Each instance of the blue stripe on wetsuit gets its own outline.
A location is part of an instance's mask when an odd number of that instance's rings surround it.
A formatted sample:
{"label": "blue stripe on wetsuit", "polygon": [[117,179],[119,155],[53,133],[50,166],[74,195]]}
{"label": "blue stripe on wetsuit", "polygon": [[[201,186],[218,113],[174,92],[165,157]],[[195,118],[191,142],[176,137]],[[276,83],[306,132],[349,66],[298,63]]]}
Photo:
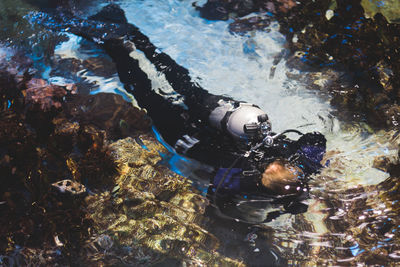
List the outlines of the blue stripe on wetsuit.
{"label": "blue stripe on wetsuit", "polygon": [[215,187],[217,187],[221,181],[223,179],[224,179],[221,184],[219,188],[227,190],[231,192],[240,192],[240,182],[242,170],[241,168],[233,168],[229,170],[229,168],[219,168],[215,176],[213,183]]}

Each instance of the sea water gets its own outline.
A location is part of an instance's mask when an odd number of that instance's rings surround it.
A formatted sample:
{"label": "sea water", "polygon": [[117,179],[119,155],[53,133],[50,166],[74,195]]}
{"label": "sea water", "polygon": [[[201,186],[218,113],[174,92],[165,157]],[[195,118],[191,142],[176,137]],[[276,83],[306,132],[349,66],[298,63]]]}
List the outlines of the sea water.
{"label": "sea water", "polygon": [[[284,59],[274,65],[274,61],[279,54],[287,52],[285,46],[285,38],[279,31],[279,25],[272,21],[268,31],[254,32],[242,35],[232,34],[229,30],[229,24],[233,21],[208,21],[199,17],[199,13],[192,7],[192,1],[167,0],[163,1],[151,0],[124,0],[116,2],[123,8],[130,23],[134,24],[162,51],[169,55],[181,65],[188,69],[193,80],[212,93],[226,95],[258,105],[269,115],[275,133],[288,129],[297,129],[304,132],[319,131],[326,136],[330,164],[312,181],[311,198],[308,202],[310,206],[309,211],[304,214],[302,218],[313,227],[313,232],[299,231],[294,225],[295,215],[286,215],[266,224],[276,230],[279,241],[276,245],[283,249],[288,247],[294,251],[307,239],[312,248],[331,247],[331,243],[323,238],[329,231],[326,225],[327,218],[323,211],[327,208],[323,201],[337,192],[365,186],[373,186],[384,180],[390,175],[372,167],[374,159],[379,156],[390,156],[396,153],[397,141],[390,139],[391,133],[383,131],[376,132],[369,129],[367,125],[360,123],[341,122],[335,115],[335,108],[329,104],[330,97],[320,91],[312,90],[305,84],[289,78],[287,74],[306,75],[298,70],[288,68]],[[108,80],[82,72],[84,78],[99,83],[98,89],[94,92],[114,92],[122,94],[127,99],[132,98],[124,90],[116,75]],[[71,35],[69,41],[57,47],[56,54],[62,57],[71,57],[84,58],[79,49],[81,38]],[[163,75],[155,73],[151,64],[142,64],[141,67],[157,76],[160,80],[157,86],[167,86]],[[329,233],[339,238],[345,238],[343,233]],[[336,213],[339,219],[343,210],[337,208]],[[272,76],[271,68],[276,68]]]}

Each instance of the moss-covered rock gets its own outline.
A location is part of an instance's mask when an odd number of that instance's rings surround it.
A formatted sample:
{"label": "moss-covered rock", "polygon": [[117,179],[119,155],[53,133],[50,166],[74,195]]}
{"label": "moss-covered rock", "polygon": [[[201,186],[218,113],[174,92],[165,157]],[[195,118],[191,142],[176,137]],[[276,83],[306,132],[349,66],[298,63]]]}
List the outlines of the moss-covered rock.
{"label": "moss-covered rock", "polygon": [[[341,113],[350,114],[350,118],[357,117],[377,127],[398,127],[400,118],[398,109],[400,82],[400,55],[398,49],[400,42],[400,24],[397,24],[399,14],[398,1],[345,0],[297,1],[251,1],[251,9],[242,9],[244,14],[235,12],[235,7],[239,7],[242,1],[237,0],[222,0],[210,1],[201,10],[200,14],[206,18],[208,13],[213,14],[214,10],[225,10],[226,17],[236,17],[235,21],[230,26],[232,32],[239,33],[255,30],[265,30],[270,20],[275,20],[279,22],[281,32],[285,35],[290,49],[292,53],[288,61],[289,66],[309,72],[333,71],[338,73],[335,78],[327,83],[321,83],[321,80],[313,75],[307,84],[311,87],[319,86],[321,90],[328,92],[333,96],[332,104],[338,107]],[[241,16],[250,14],[252,11],[261,13],[243,18]],[[345,79],[339,76],[345,72]]]}
{"label": "moss-covered rock", "polygon": [[369,17],[374,17],[377,13],[381,13],[390,23],[396,23],[400,22],[400,2],[395,0],[387,0],[383,1],[377,0],[361,0],[361,4],[365,10],[365,14]]}

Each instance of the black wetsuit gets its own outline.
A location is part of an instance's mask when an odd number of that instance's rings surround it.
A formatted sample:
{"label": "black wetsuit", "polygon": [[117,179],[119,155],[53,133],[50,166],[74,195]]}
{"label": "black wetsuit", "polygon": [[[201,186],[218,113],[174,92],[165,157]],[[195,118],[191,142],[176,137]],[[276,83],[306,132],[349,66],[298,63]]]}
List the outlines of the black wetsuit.
{"label": "black wetsuit", "polygon": [[[210,113],[218,106],[218,100],[232,101],[235,105],[239,102],[225,96],[219,96],[211,94],[192,81],[188,70],[176,63],[171,57],[157,49],[146,36],[141,33],[137,27],[128,23],[122,10],[117,5],[109,5],[99,13],[85,20],[77,18],[69,14],[51,16],[41,13],[37,15],[34,19],[53,29],[64,30],[68,24],[67,30],[99,44],[115,62],[121,82],[125,85],[126,90],[132,93],[140,106],[146,110],[166,142],[173,146],[185,135],[195,138],[200,141],[187,151],[186,155],[213,166],[216,168],[216,176],[211,180],[215,187],[220,186],[222,191],[229,193],[260,191],[259,183],[260,175],[267,165],[278,158],[283,158],[299,166],[304,172],[306,177],[316,172],[322,167],[320,162],[325,151],[326,140],[320,133],[312,133],[304,135],[297,141],[293,141],[283,136],[276,139],[272,147],[262,147],[249,157],[242,157],[252,144],[248,144],[234,140],[228,133],[212,127],[209,122]],[[152,87],[152,83],[145,71],[140,68],[138,60],[130,55],[136,49],[142,52],[145,56],[155,67],[157,71],[164,74],[169,84],[179,95],[184,105],[174,104],[168,95],[157,93]]]}

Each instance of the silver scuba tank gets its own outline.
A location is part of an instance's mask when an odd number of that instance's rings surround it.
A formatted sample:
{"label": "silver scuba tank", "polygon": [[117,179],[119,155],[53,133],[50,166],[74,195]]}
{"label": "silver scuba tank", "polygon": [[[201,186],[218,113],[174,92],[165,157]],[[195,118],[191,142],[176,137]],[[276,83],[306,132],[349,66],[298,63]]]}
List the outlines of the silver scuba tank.
{"label": "silver scuba tank", "polygon": [[209,116],[210,124],[217,129],[227,132],[236,139],[244,139],[246,140],[254,138],[259,134],[263,135],[271,130],[271,126],[267,114],[258,107],[252,104],[240,102],[235,102],[221,100],[218,102],[219,106],[213,110]]}

